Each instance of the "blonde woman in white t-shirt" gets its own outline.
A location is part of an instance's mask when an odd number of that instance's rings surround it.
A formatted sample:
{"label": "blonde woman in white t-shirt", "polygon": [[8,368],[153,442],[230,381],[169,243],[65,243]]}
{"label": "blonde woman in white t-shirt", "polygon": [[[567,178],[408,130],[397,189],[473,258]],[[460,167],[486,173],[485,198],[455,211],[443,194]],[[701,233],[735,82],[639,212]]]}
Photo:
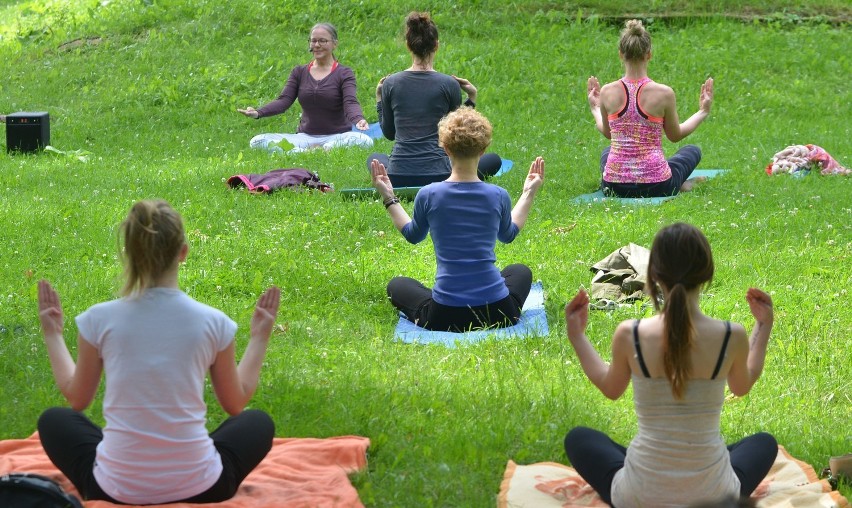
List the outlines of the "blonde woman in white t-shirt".
{"label": "blonde woman in white t-shirt", "polygon": [[[73,483],[84,499],[134,504],[158,504],[177,501],[195,503],[220,502],[232,497],[244,478],[270,451],[275,425],[265,412],[244,409],[254,392],[280,302],[280,289],[271,286],[259,299],[250,324],[250,341],[238,365],[235,359],[235,323],[222,312],[192,299],[178,288],[178,270],[188,253],[181,216],[164,201],[140,201],[133,206],[121,227],[126,278],[120,299],[96,304],[75,318],[79,332],[77,360],[72,359],[63,337],[63,312],[57,292],[44,279],[39,283],[38,306],[43,334],[57,385],[71,406],[47,409],[38,421],[39,437],[49,458]],[[204,383],[208,372],[218,401],[231,416],[209,435],[205,427]],[[81,413],[95,397],[103,372],[106,379],[102,411],[106,424],[103,430]]]}

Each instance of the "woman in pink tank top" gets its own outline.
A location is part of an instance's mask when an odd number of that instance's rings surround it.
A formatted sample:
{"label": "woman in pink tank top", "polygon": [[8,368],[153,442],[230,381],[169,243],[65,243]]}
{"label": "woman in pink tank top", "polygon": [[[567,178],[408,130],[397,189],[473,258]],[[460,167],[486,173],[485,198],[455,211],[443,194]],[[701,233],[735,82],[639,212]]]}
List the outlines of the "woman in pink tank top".
{"label": "woman in pink tank top", "polygon": [[663,131],[670,141],[677,142],[691,134],[709,115],[713,97],[713,79],[708,79],[702,86],[699,101],[700,109],[684,122],[680,122],[677,114],[675,93],[670,87],[653,81],[647,76],[647,67],[652,54],[650,36],[639,20],[629,20],[623,30],[619,44],[619,53],[625,67],[625,77],[602,87],[594,75],[588,79],[588,100],[597,128],[612,144],[603,151],[601,158],[602,188],[606,193],[622,197],[648,197],[674,195],[681,191],[689,191],[699,179],[688,179],[702,157],[700,149],[694,145],[687,145],[679,149],[676,154],[667,160],[664,155],[661,142]]}

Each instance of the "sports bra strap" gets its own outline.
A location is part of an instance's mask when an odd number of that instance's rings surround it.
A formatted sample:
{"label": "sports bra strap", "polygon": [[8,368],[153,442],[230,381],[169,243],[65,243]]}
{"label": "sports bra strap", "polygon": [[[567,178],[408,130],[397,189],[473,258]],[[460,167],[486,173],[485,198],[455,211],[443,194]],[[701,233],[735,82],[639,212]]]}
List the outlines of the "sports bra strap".
{"label": "sports bra strap", "polygon": [[726,333],[720,353],[719,357],[712,375],[711,379],[715,379],[719,372],[723,362],[731,333],[731,326],[729,321],[725,321]]}
{"label": "sports bra strap", "polygon": [[634,345],[636,352],[638,362],[643,373],[646,378],[651,378],[643,358],[639,341],[638,327],[640,322],[639,318],[635,322],[633,330],[634,340]]}
{"label": "sports bra strap", "polygon": [[625,95],[625,100],[623,108],[617,113],[617,117],[621,117],[626,114],[629,108],[630,102],[630,90],[622,79],[621,83],[624,89]]}

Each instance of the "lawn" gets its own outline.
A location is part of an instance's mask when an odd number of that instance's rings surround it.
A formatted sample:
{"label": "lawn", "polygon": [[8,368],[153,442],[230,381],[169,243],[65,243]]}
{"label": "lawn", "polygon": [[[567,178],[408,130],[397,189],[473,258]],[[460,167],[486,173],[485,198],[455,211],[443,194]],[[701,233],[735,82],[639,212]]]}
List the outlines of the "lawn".
{"label": "lawn", "polygon": [[[398,344],[391,339],[396,314],[385,298],[384,284],[396,274],[432,281],[435,268],[431,242],[410,246],[394,229],[379,201],[345,201],[340,193],[284,192],[262,197],[226,188],[229,175],[305,166],[338,189],[368,186],[364,149],[272,156],[248,149],[248,140],[257,133],[295,130],[299,106],[278,117],[253,122],[236,112],[236,107],[258,106],[278,95],[292,66],[309,61],[306,39],[314,21],[331,21],[340,31],[339,61],[355,69],[364,113],[374,122],[373,88],[380,77],[410,65],[402,38],[402,18],[414,6],[371,0],[316,3],[194,0],[0,1],[0,112],[50,111],[52,145],[64,153],[0,155],[0,372],[0,439],[29,436],[42,409],[65,403],[55,386],[37,322],[36,280],[49,278],[63,297],[69,346],[76,344],[73,317],[93,304],[114,297],[120,276],[115,228],[135,200],[154,197],[168,199],[184,216],[191,251],[180,278],[183,289],[194,298],[224,310],[239,323],[238,349],[244,349],[254,299],[270,283],[282,287],[284,306],[252,406],[270,412],[281,436],[365,435],[371,439],[368,471],[353,480],[368,506],[492,506],[506,462],[566,461],[561,440],[573,425],[592,425],[627,443],[637,429],[630,392],[616,402],[607,401],[585,378],[565,335],[561,307],[580,288],[591,284],[590,265],[628,242],[647,245],[661,226],[682,220],[702,228],[714,249],[717,272],[701,303],[706,313],[752,326],[744,292],[755,285],[773,294],[777,315],[763,377],[746,397],[727,400],[721,428],[729,442],[758,431],[769,431],[794,455],[821,469],[831,456],[852,452],[852,306],[852,179],[811,174],[804,178],[765,175],[763,169],[775,153],[790,144],[818,143],[848,166],[852,163],[850,115],[852,63],[851,7],[843,1],[755,2],[649,2],[642,10],[654,40],[650,76],[675,88],[682,119],[696,110],[700,84],[711,75],[717,84],[712,116],[686,141],[702,146],[702,168],[726,168],[731,171],[662,206],[575,204],[569,198],[595,189],[599,177],[597,161],[606,140],[596,131],[585,99],[585,81],[591,73],[608,82],[621,76],[616,46],[621,13],[638,11],[633,3],[512,1],[428,2],[441,31],[436,69],[469,78],[480,90],[477,107],[495,124],[493,150],[516,163],[513,171],[495,181],[517,197],[530,160],[543,155],[548,177],[522,234],[511,244],[497,247],[498,266],[524,261],[544,283],[551,334],[537,339],[494,341],[452,349]],[[606,357],[616,323],[648,314],[638,306],[591,315],[589,335]],[[209,393],[211,426],[225,417]],[[87,413],[101,423],[100,395]],[[375,149],[389,153],[392,142],[381,140]]]}

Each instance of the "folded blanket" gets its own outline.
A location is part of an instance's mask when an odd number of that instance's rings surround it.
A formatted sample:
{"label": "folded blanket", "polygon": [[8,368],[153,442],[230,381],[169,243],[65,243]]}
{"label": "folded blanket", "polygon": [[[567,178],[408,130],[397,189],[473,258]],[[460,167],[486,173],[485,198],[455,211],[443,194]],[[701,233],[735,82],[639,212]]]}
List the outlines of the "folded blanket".
{"label": "folded blanket", "polygon": [[[249,474],[233,498],[222,503],[204,505],[219,508],[362,507],[357,491],[351,484],[347,475],[366,469],[366,451],[369,446],[369,438],[354,436],[344,436],[323,439],[305,438],[274,438],[272,449],[263,461]],[[36,433],[26,439],[0,440],[0,474],[11,472],[25,472],[42,474],[59,482],[65,491],[80,496],[67,478],[55,468],[45,454]],[[127,505],[117,505],[104,501],[85,501],[85,508],[114,508]],[[197,504],[179,503],[159,505],[163,508],[199,508]]]}
{"label": "folded blanket", "polygon": [[[573,468],[561,464],[545,462],[523,466],[509,460],[497,500],[497,508],[561,508],[604,507],[608,506]],[[769,473],[752,495],[759,508],[851,508],[848,500],[837,491],[833,491],[827,480],[819,480],[811,466],[792,457],[783,447],[779,445],[779,452]]]}
{"label": "folded blanket", "polygon": [[477,342],[491,338],[516,338],[521,337],[544,336],[549,333],[548,325],[544,307],[544,299],[542,282],[534,282],[522,309],[522,313],[519,322],[514,326],[480,330],[476,330],[460,333],[428,330],[416,325],[403,316],[399,318],[394,334],[394,338],[406,343],[433,344],[441,344],[452,348],[458,343],[468,343]]}

